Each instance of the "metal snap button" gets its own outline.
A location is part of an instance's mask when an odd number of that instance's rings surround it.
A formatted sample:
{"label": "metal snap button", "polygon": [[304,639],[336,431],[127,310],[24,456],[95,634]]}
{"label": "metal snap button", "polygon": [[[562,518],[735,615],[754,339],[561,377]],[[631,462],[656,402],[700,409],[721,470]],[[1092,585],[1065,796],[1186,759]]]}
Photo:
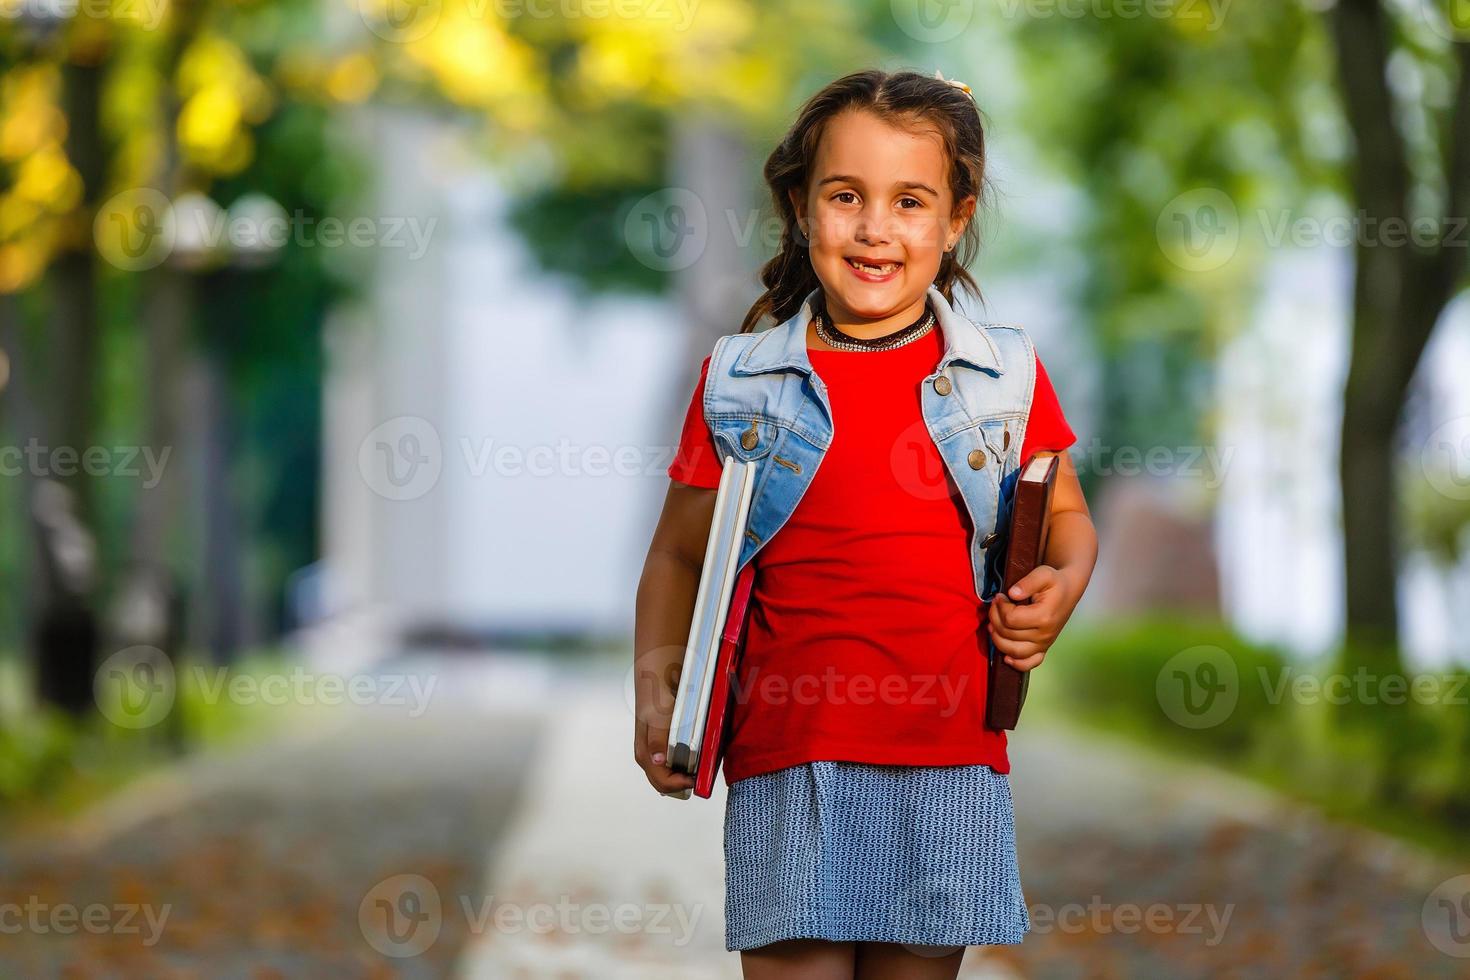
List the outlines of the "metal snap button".
{"label": "metal snap button", "polygon": [[949,379],[945,376],[941,375],[934,380],[933,387],[937,394],[944,396],[949,394],[952,389],[952,385]]}
{"label": "metal snap button", "polygon": [[741,436],[740,441],[743,448],[748,451],[755,449],[759,440],[759,435],[756,422],[752,421],[750,428],[744,431]]}
{"label": "metal snap button", "polygon": [[1004,429],[1003,434],[1003,451],[1008,451],[1011,439],[1011,435],[1007,424]]}
{"label": "metal snap button", "polygon": [[972,469],[978,470],[984,467],[986,460],[986,455],[983,450],[978,448],[971,451],[968,455],[967,460]]}
{"label": "metal snap button", "polygon": [[994,544],[998,537],[997,532],[993,531],[985,536],[981,543],[982,548],[988,548]]}

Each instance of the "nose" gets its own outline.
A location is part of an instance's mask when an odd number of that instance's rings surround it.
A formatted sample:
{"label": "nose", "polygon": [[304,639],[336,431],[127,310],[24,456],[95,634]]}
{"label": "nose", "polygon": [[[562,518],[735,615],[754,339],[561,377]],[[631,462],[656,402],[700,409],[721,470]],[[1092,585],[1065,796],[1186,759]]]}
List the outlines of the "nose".
{"label": "nose", "polygon": [[885,244],[891,241],[892,229],[889,222],[893,220],[891,214],[874,206],[865,206],[860,214],[855,237],[866,246]]}

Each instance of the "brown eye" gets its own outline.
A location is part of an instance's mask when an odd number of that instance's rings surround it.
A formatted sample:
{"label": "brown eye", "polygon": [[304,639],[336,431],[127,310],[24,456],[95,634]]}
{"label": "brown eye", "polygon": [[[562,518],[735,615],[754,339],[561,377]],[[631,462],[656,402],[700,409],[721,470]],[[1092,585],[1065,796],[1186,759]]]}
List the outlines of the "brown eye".
{"label": "brown eye", "polygon": [[844,197],[855,197],[854,193],[849,191],[844,191],[834,195],[834,199],[840,199]]}

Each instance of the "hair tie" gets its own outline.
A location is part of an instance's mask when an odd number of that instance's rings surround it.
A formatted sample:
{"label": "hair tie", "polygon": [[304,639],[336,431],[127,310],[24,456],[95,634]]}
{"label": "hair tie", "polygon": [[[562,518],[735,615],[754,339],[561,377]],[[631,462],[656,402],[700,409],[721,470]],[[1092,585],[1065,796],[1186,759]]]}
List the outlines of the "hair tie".
{"label": "hair tie", "polygon": [[949,79],[944,79],[939,69],[936,69],[935,78],[942,81],[951,86],[963,91],[973,99],[973,95],[970,86],[961,81]]}

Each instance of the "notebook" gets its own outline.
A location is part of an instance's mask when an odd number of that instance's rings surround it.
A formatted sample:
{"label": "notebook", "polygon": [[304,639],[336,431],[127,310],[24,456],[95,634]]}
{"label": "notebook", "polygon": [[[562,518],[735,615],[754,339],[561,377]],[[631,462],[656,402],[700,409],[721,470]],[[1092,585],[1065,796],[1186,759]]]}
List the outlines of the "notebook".
{"label": "notebook", "polygon": [[[671,770],[695,777],[694,795],[709,798],[722,754],[738,647],[743,630],[754,572],[753,561],[735,574],[750,509],[757,464],[725,456],[671,722],[667,756]],[[673,796],[688,800],[689,789]]]}

